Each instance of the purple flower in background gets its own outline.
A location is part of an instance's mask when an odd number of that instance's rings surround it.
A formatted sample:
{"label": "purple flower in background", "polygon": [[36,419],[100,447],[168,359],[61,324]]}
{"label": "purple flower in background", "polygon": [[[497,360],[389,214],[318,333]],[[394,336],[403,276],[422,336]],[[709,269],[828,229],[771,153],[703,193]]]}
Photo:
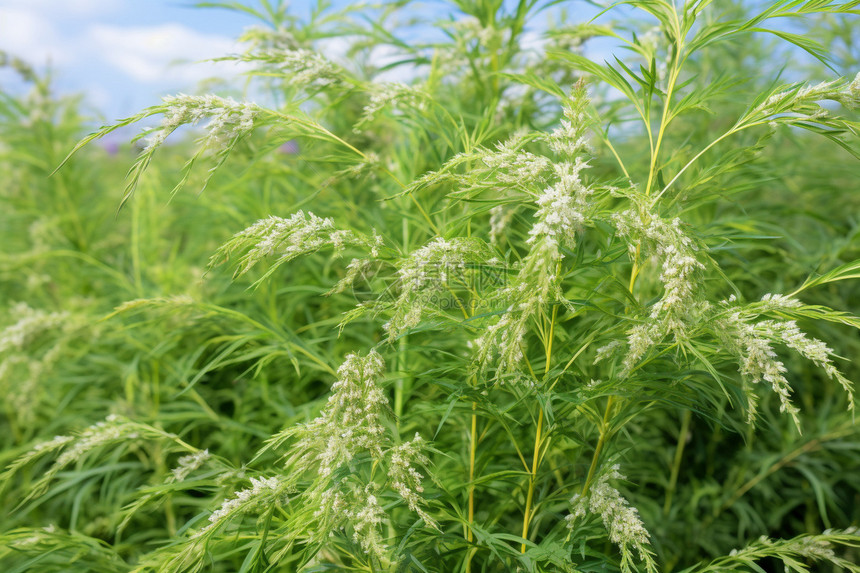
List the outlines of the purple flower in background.
{"label": "purple flower in background", "polygon": [[102,147],[109,155],[114,156],[119,152],[120,146],[119,142],[115,141],[102,141]]}
{"label": "purple flower in background", "polygon": [[299,149],[298,142],[295,140],[290,140],[281,145],[278,149],[279,152],[285,154],[299,154]]}

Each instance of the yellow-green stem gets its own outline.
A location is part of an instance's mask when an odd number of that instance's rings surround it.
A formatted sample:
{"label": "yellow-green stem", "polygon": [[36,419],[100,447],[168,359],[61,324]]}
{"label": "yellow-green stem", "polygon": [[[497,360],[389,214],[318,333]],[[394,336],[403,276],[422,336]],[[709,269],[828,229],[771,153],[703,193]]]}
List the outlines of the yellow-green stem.
{"label": "yellow-green stem", "polygon": [[[468,509],[468,522],[469,524],[467,536],[467,541],[472,542],[474,538],[472,526],[474,520],[475,506],[475,489],[474,485],[475,473],[475,466],[477,442],[477,417],[475,413],[477,406],[477,402],[472,402],[472,409],[473,413],[471,417],[470,446],[469,488]],[[466,572],[470,571],[471,565],[471,553],[467,563]]]}
{"label": "yellow-green stem", "polygon": [[585,495],[590,486],[597,468],[598,462],[608,434],[608,425],[611,409],[614,401],[614,397],[610,396],[607,401],[606,409],[604,414],[603,421],[600,428],[600,435],[594,453],[587,476],[582,489],[581,495]]}
{"label": "yellow-green stem", "polygon": [[[475,488],[474,484],[476,464],[477,436],[477,402],[473,401],[471,405],[472,411],[470,429],[469,475],[468,494],[468,521],[466,534],[466,538],[469,543],[473,542],[474,536],[472,528],[474,520],[475,506]],[[471,573],[471,561],[474,554],[474,548],[470,548],[467,554],[465,568],[465,573]],[[470,314],[463,306],[457,296],[458,304],[465,319],[469,318]],[[473,375],[470,379],[470,384],[473,388],[477,383],[477,377]],[[474,311],[473,304],[470,310]]]}
{"label": "yellow-green stem", "polygon": [[682,422],[672,466],[669,483],[667,488],[663,511],[663,516],[668,516],[671,506],[673,494],[676,487],[681,463],[691,420],[691,412],[687,409],[683,415]]}
{"label": "yellow-green stem", "polygon": [[[526,502],[523,519],[522,538],[527,541],[532,512],[532,507],[537,473],[540,460],[540,455],[544,415],[542,407],[539,412],[534,447],[534,451],[528,486]],[[548,336],[545,345],[546,351],[544,377],[545,380],[551,366],[552,349],[554,334],[554,326],[556,321],[558,309],[558,305],[554,305],[552,312]],[[560,273],[561,265],[559,261],[556,270],[556,276]],[[526,546],[524,542],[521,546],[521,552],[525,554]]]}
{"label": "yellow-green stem", "polygon": [[629,291],[632,296],[636,280],[638,276],[640,269],[639,264],[639,260],[641,245],[637,245],[634,257],[629,284]]}
{"label": "yellow-green stem", "polygon": [[667,83],[666,98],[662,113],[660,124],[660,130],[658,134],[656,143],[652,150],[648,181],[646,186],[645,195],[650,195],[651,189],[654,182],[658,166],[658,159],[665,131],[670,121],[670,108],[673,94],[679,74],[683,48],[683,38],[680,37],[681,27],[677,17],[677,13],[673,11],[675,18],[675,34],[677,42],[676,49],[673,60]]}
{"label": "yellow-green stem", "polygon": [[[474,503],[474,494],[475,490],[473,482],[475,475],[475,463],[477,440],[477,416],[473,413],[471,417],[470,457],[470,462],[469,479],[470,483],[469,490],[469,507],[468,516],[470,527],[468,534],[468,539],[471,543],[473,539],[473,534],[471,527],[474,517],[475,504]],[[477,402],[472,402],[472,410],[475,411],[477,406]]]}
{"label": "yellow-green stem", "polygon": [[646,196],[650,195],[652,184],[653,186],[658,165],[658,159],[667,123],[673,90],[677,77],[677,66],[673,66],[669,79],[666,100],[661,119],[660,128],[653,151],[649,169],[649,175],[645,192]]}
{"label": "yellow-green stem", "polygon": [[[539,456],[543,419],[543,411],[541,408],[539,415],[536,433],[535,446],[531,470],[528,487],[526,503],[526,507],[524,512],[522,538],[527,539],[531,516],[532,506]],[[526,548],[526,543],[521,544],[521,552],[525,554]]]}
{"label": "yellow-green stem", "polygon": [[[402,366],[407,351],[406,344],[407,337],[403,335],[398,344],[399,346],[395,361],[395,369],[397,376],[394,391],[395,404],[394,408],[396,425],[399,432],[404,403],[404,388],[405,384],[404,377],[404,369]],[[404,252],[409,252],[409,226],[408,219],[404,218],[402,222],[402,239]]]}

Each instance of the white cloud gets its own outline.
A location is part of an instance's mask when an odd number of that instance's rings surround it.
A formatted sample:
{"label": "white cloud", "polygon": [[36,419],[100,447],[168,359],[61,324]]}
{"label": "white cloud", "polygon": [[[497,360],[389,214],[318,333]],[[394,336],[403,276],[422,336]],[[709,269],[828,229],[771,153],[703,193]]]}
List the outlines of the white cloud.
{"label": "white cloud", "polygon": [[23,7],[39,13],[49,13],[53,15],[88,16],[99,14],[105,14],[113,11],[118,7],[118,3],[114,0],[3,0],[7,7],[12,6]]}
{"label": "white cloud", "polygon": [[73,59],[70,53],[66,50],[61,49],[62,43],[56,29],[50,21],[31,10],[12,8],[0,8],[0,49],[5,50],[34,64],[43,64],[49,61],[53,64],[66,64]]}
{"label": "white cloud", "polygon": [[98,85],[93,85],[87,91],[87,103],[93,106],[97,110],[108,108],[113,102],[113,95],[110,90]]}
{"label": "white cloud", "polygon": [[[129,3],[114,0],[0,0],[0,50],[8,51],[42,70],[47,63],[53,68],[54,86],[62,93],[84,93],[90,103],[111,117],[126,115],[150,103],[158,94],[193,89],[204,79],[217,78],[235,83],[236,76],[249,68],[247,64],[201,62],[239,51],[240,47],[231,36],[203,31],[169,20],[161,24],[148,26],[119,24],[110,21],[114,16],[126,14]],[[6,89],[18,79],[14,76],[1,79]],[[170,0],[146,0],[157,11],[157,5]]]}
{"label": "white cloud", "polygon": [[200,63],[198,61],[225,55],[238,50],[235,41],[229,37],[201,33],[177,23],[168,23],[163,25],[147,27],[131,27],[100,25],[91,26],[87,32],[87,51],[102,58],[122,73],[139,82],[160,85],[179,82],[187,85],[215,75],[234,75],[238,70],[237,66],[227,63]]}

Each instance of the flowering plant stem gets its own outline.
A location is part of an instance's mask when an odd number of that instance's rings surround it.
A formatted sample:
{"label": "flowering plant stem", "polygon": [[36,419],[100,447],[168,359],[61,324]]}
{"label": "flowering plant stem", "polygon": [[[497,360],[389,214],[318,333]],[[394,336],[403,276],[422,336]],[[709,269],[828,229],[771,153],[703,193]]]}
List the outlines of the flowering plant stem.
{"label": "flowering plant stem", "polygon": [[[532,507],[535,485],[541,457],[542,444],[542,435],[544,416],[543,407],[539,405],[539,412],[533,448],[533,456],[528,484],[526,500],[523,516],[522,539],[528,540],[529,527],[532,517]],[[540,384],[543,385],[550,370],[552,361],[552,350],[556,320],[558,312],[558,305],[552,307],[549,329],[544,338],[545,358],[545,364],[544,375]],[[556,273],[561,272],[561,263],[556,264]],[[526,544],[522,543],[520,549],[523,554],[526,550]]]}

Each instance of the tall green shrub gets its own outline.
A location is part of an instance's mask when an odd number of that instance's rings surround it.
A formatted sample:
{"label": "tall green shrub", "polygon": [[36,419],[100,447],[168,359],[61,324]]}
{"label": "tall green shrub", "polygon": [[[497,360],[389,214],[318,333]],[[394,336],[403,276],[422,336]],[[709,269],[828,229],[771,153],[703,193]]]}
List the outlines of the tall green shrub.
{"label": "tall green shrub", "polygon": [[[8,529],[0,558],[20,568],[157,571],[767,571],[777,562],[796,572],[831,567],[857,572],[858,458],[850,364],[831,345],[854,351],[860,319],[850,314],[858,268],[855,230],[834,205],[825,228],[811,206],[772,216],[786,190],[812,180],[841,197],[835,165],[856,176],[860,75],[785,82],[755,61],[767,49],[829,63],[827,49],[804,32],[805,26],[857,20],[857,2],[781,1],[760,6],[655,0],[619,2],[586,23],[535,31],[538,15],[553,5],[527,2],[458,2],[426,43],[400,38],[389,24],[413,14],[398,3],[337,12],[321,3],[304,24],[270,2],[248,9],[269,25],[246,33],[249,51],[227,58],[251,64],[262,93],[275,93],[278,106],[212,95],[177,95],[87,137],[75,148],[149,117],[122,201],[136,210],[150,167],[176,129],[198,126],[194,150],[167,190],[191,186],[217,194],[200,211],[246,221],[235,229],[215,229],[225,240],[210,259],[211,288],[200,292],[136,290],[100,327],[142,331],[158,353],[118,339],[116,353],[152,362],[134,373],[146,379],[148,409],[117,399],[104,420],[21,448],[3,475],[6,491],[18,491],[17,511],[59,524]],[[408,84],[375,81],[380,51],[397,52],[396,66],[416,75]],[[6,328],[1,339],[15,344],[53,316],[31,312]],[[330,36],[353,41],[349,57],[337,63],[320,52]],[[104,523],[87,533],[65,525],[65,513],[90,512]],[[820,152],[814,175],[792,173],[793,164]],[[601,63],[587,55],[615,44],[624,49]],[[788,220],[821,235],[818,241],[792,235]],[[74,490],[87,483],[86,497],[110,501],[88,509]],[[53,511],[37,511],[53,498],[70,500]],[[241,289],[218,282],[229,267]],[[816,150],[791,154],[791,144]],[[842,233],[843,249],[829,250]]]}

